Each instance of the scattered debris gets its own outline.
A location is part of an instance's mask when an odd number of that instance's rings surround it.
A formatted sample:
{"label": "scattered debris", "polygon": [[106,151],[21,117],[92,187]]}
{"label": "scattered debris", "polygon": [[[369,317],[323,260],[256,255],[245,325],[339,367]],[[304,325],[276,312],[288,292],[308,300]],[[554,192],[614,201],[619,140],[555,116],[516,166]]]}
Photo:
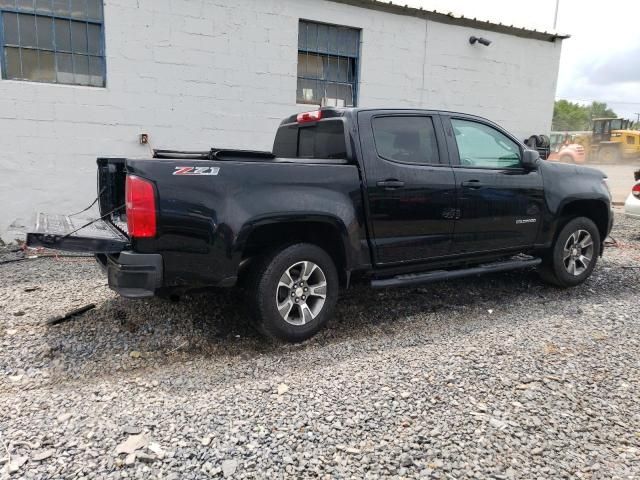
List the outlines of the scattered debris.
{"label": "scattered debris", "polygon": [[277,390],[278,395],[282,395],[288,392],[289,390],[289,389],[288,385],[282,383],[278,385]]}
{"label": "scattered debris", "polygon": [[28,458],[23,456],[18,456],[14,457],[11,457],[6,467],[7,473],[12,474],[18,472],[23,465],[27,462]]}
{"label": "scattered debris", "polygon": [[71,311],[62,316],[56,316],[51,318],[46,321],[47,325],[52,326],[58,325],[74,319],[76,317],[91,310],[96,308],[96,304],[90,304],[83,307],[78,308]]}
{"label": "scattered debris", "polygon": [[136,460],[140,461],[144,463],[152,463],[154,462],[159,458],[155,455],[137,452],[135,455]]}
{"label": "scattered debris", "polygon": [[149,439],[143,434],[133,435],[123,442],[116,447],[116,454],[131,454],[138,450],[146,447],[149,443]]}
{"label": "scattered debris", "polygon": [[72,415],[73,414],[67,413],[63,413],[57,417],[57,421],[60,423],[63,423],[71,419]]}
{"label": "scattered debris", "polygon": [[176,352],[182,348],[188,345],[188,341],[185,341],[183,342],[175,348],[166,353],[168,354],[166,355],[170,355]]}
{"label": "scattered debris", "polygon": [[208,436],[201,439],[201,444],[204,446],[209,446],[212,440],[212,437],[210,436]]}
{"label": "scattered debris", "polygon": [[489,421],[489,424],[493,427],[500,430],[505,430],[503,429],[507,428],[508,424],[496,418],[492,417]]}
{"label": "scattered debris", "polygon": [[53,456],[56,450],[50,449],[46,450],[44,450],[36,453],[32,455],[31,460],[36,462],[40,462],[45,460]]}
{"label": "scattered debris", "polygon": [[130,357],[134,359],[137,359],[141,357],[141,352],[137,351],[131,351],[130,353]]}
{"label": "scattered debris", "polygon": [[13,316],[18,317],[24,316],[27,313],[21,310],[16,312],[15,313],[14,311]]}
{"label": "scattered debris", "polygon": [[222,463],[222,470],[224,478],[228,478],[232,476],[236,471],[237,470],[238,464],[237,460],[224,460]]}
{"label": "scattered debris", "polygon": [[30,293],[33,292],[40,290],[40,287],[36,286],[30,286],[32,287],[28,287],[24,288],[24,292]]}
{"label": "scattered debris", "polygon": [[162,460],[165,456],[165,452],[164,451],[159,444],[155,442],[151,442],[147,447],[149,451],[156,455],[158,459]]}

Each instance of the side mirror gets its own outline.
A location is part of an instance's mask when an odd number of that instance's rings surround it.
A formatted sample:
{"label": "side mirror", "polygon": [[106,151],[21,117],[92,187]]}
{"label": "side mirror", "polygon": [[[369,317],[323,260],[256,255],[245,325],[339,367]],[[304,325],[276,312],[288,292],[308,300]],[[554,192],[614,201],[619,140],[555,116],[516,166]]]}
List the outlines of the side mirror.
{"label": "side mirror", "polygon": [[537,167],[540,160],[540,155],[538,151],[529,149],[525,149],[522,161],[522,165],[524,169],[529,170],[535,170]]}

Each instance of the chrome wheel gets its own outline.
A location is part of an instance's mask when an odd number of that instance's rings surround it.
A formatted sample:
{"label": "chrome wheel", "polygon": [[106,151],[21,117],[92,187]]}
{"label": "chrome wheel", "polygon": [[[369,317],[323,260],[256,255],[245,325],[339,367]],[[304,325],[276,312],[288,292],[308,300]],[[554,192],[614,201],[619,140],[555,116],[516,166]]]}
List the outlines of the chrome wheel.
{"label": "chrome wheel", "polygon": [[318,316],[325,304],[327,292],[327,281],[323,270],[315,263],[308,261],[303,261],[295,264],[286,269],[279,282],[276,291],[277,308],[282,318],[289,324],[299,326],[307,324]]}
{"label": "chrome wheel", "polygon": [[585,230],[578,230],[569,236],[565,243],[563,251],[563,263],[568,273],[574,276],[579,276],[587,270],[593,259],[594,251],[594,245],[591,235]]}

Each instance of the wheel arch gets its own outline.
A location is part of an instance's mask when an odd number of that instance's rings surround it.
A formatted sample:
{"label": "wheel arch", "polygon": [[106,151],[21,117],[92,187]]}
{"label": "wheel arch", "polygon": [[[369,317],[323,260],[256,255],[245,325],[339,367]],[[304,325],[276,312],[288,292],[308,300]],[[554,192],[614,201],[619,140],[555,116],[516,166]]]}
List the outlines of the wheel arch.
{"label": "wheel arch", "polygon": [[610,220],[610,211],[606,201],[595,199],[580,199],[568,202],[559,209],[559,219],[556,223],[553,238],[556,238],[563,227],[572,219],[578,217],[586,217],[593,221],[596,225],[600,234],[600,241],[604,242],[609,230]]}
{"label": "wheel arch", "polygon": [[296,243],[308,243],[316,245],[326,251],[334,261],[340,277],[341,285],[347,285],[349,281],[349,272],[353,269],[354,253],[349,241],[349,236],[347,227],[339,218],[323,214],[308,214],[304,215],[280,216],[261,219],[245,226],[238,236],[237,249],[241,253],[242,263],[249,262],[254,258],[266,252]]}

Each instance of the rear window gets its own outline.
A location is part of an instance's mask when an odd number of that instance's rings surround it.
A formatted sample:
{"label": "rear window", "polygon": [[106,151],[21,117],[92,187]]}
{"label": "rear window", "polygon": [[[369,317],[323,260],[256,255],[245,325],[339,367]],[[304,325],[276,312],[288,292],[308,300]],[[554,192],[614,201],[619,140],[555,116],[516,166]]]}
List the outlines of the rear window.
{"label": "rear window", "polygon": [[329,159],[347,159],[344,123],[340,120],[319,121],[316,125],[299,127],[298,125],[290,125],[279,128],[275,139],[273,152],[276,157],[292,158]]}

